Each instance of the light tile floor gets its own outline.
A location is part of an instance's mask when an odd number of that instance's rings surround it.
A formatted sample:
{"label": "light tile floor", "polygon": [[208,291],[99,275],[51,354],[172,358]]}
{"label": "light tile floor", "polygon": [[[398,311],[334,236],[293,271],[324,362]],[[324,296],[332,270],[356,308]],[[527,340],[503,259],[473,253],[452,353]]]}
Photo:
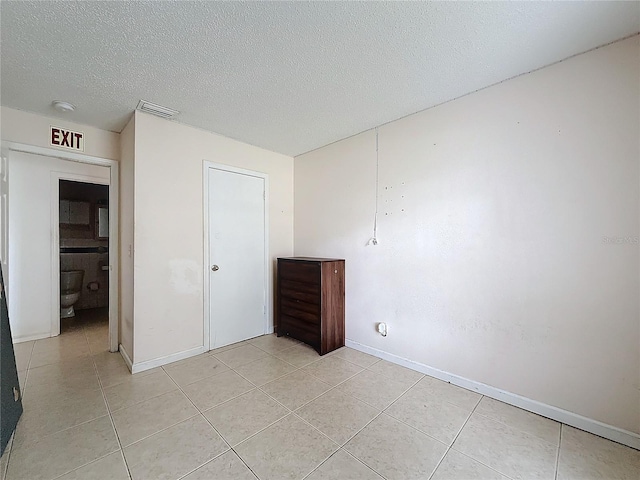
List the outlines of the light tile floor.
{"label": "light tile floor", "polygon": [[60,337],[15,345],[26,409],[10,448],[2,458],[2,474],[7,480],[70,479],[148,480],[165,479],[313,480],[510,479],[640,479],[640,452],[348,348],[321,357],[305,345],[289,339],[264,336],[131,376],[119,354],[107,353],[107,329],[99,315],[68,323]]}

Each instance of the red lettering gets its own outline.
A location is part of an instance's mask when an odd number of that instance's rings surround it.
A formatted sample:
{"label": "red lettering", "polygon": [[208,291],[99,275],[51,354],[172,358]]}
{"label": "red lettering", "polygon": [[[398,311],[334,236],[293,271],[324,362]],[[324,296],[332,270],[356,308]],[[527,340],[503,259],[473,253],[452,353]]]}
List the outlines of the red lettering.
{"label": "red lettering", "polygon": [[84,151],[84,133],[69,131],[59,127],[50,126],[51,134],[51,145],[69,148]]}
{"label": "red lettering", "polygon": [[62,130],[62,140],[61,145],[64,146],[71,147],[71,145],[69,143],[69,134],[72,132]]}

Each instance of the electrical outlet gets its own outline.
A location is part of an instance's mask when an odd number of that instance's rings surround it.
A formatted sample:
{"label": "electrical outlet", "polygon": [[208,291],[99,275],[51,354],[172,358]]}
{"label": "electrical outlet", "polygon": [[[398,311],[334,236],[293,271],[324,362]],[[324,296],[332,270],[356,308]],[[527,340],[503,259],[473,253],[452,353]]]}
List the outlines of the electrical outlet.
{"label": "electrical outlet", "polygon": [[383,322],[381,322],[377,324],[377,330],[382,336],[386,337],[388,331],[387,324]]}

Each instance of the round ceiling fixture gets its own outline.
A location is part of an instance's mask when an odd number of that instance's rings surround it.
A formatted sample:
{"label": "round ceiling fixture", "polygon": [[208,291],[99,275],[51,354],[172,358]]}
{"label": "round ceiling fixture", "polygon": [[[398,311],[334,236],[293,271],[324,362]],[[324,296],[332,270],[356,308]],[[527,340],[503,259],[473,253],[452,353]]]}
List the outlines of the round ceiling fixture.
{"label": "round ceiling fixture", "polygon": [[72,104],[68,102],[55,100],[57,101],[52,102],[53,107],[58,111],[64,113],[66,113],[74,111],[76,107]]}

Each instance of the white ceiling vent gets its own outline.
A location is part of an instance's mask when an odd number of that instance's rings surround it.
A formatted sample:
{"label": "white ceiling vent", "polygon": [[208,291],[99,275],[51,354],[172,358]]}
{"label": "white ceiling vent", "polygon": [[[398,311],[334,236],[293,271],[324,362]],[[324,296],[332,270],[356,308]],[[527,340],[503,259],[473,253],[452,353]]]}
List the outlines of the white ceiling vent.
{"label": "white ceiling vent", "polygon": [[171,118],[175,116],[181,112],[143,100],[140,100],[136,108],[137,110],[157,116],[164,118]]}

